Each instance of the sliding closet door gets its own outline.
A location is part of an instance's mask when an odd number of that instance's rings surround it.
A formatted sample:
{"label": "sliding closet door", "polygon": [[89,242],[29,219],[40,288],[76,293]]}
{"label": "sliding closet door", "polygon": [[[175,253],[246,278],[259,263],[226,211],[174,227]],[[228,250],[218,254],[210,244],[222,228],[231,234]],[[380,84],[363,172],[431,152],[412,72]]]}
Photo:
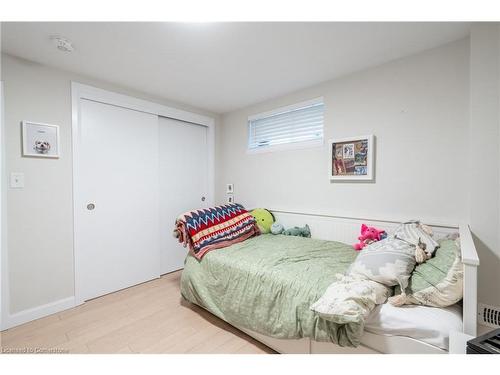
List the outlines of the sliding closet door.
{"label": "sliding closet door", "polygon": [[182,248],[172,234],[175,220],[179,214],[189,210],[207,206],[208,172],[208,160],[207,131],[206,127],[172,119],[159,117],[160,191],[160,218],[161,274],[167,273],[183,268],[184,261],[187,250]]}
{"label": "sliding closet door", "polygon": [[79,130],[78,158],[79,178],[75,195],[75,232],[75,240],[78,247],[78,278],[80,298],[86,300],[143,282],[158,277],[160,272],[159,234],[158,161],[158,116],[120,107],[82,99],[80,103],[81,111]]}

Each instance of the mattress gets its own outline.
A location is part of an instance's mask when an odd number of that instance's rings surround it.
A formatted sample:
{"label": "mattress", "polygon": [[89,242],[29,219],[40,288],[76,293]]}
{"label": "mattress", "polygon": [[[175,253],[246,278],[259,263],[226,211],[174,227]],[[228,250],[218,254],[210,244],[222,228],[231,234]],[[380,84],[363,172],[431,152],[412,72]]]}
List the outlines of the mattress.
{"label": "mattress", "polygon": [[448,350],[449,346],[449,335],[451,331],[462,331],[463,324],[462,315],[462,307],[457,304],[445,308],[411,305],[407,305],[400,307],[395,307],[387,303],[376,307],[370,314],[365,323],[365,331],[378,335],[393,336],[400,336],[409,337],[437,347],[444,350]]}

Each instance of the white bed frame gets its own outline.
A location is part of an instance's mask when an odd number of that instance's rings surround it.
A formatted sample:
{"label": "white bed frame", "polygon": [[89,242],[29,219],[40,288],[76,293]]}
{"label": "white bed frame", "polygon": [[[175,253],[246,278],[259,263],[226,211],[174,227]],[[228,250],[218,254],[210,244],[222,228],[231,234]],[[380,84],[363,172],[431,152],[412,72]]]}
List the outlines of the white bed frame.
{"label": "white bed frame", "polygon": [[[384,336],[365,332],[362,337],[360,346],[356,348],[345,348],[332,343],[315,341],[307,338],[299,339],[278,339],[257,333],[240,327],[235,327],[280,353],[287,354],[377,354],[381,353],[394,354],[446,354],[446,351],[431,345],[412,338],[401,336]],[[390,220],[359,218],[335,216],[319,213],[305,213],[274,209],[272,211],[277,221],[281,222],[286,228],[294,226],[302,226],[306,223],[310,226],[313,238],[351,243],[359,234],[361,222],[388,230],[394,229],[400,222],[409,220]],[[464,270],[463,311],[463,333],[476,337],[477,317],[477,268],[479,264],[479,260],[468,224],[448,225],[450,224],[424,222],[433,228],[435,238],[441,238],[450,233],[460,232],[461,253]]]}

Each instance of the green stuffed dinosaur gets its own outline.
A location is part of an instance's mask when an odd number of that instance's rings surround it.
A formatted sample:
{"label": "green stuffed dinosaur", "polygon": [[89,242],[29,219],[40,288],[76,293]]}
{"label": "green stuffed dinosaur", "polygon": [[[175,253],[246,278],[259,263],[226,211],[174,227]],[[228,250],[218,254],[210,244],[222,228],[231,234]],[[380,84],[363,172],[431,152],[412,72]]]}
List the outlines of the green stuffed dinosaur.
{"label": "green stuffed dinosaur", "polygon": [[258,208],[253,210],[249,213],[254,217],[259,228],[262,234],[266,234],[271,232],[271,227],[274,222],[274,217],[270,211],[266,209],[262,208]]}

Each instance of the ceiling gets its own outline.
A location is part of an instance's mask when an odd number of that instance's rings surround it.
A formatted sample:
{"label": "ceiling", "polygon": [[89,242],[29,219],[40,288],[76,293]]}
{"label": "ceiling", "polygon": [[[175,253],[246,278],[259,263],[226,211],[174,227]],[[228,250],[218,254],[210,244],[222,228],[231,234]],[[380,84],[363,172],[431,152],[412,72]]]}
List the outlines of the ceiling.
{"label": "ceiling", "polygon": [[[466,37],[471,26],[467,23],[213,23],[88,23],[23,22],[19,23],[2,23],[2,51],[33,61],[93,77],[217,113],[223,113],[295,91],[337,77]],[[64,53],[56,49],[50,38],[54,33],[72,40],[75,50],[71,53]]]}

